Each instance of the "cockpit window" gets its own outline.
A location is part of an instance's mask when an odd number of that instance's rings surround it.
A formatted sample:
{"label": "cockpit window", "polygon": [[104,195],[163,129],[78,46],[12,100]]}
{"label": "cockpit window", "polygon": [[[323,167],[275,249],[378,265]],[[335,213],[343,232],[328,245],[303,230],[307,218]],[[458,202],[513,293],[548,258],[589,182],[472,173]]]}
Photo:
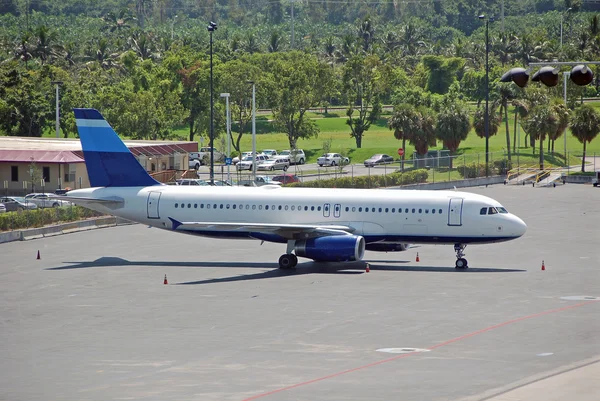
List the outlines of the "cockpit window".
{"label": "cockpit window", "polygon": [[501,213],[505,214],[509,212],[503,207],[497,207],[497,210]]}
{"label": "cockpit window", "polygon": [[495,207],[489,207],[488,210],[488,214],[497,214],[498,212]]}
{"label": "cockpit window", "polygon": [[481,208],[480,213],[480,215],[486,215],[487,213],[487,207],[483,207],[485,208]]}

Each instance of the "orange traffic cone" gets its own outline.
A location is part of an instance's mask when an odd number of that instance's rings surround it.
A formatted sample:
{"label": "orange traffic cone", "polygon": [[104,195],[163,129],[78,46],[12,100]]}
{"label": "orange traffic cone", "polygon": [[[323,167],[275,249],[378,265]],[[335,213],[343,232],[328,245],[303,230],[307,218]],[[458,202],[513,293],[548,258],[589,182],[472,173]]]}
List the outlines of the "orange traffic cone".
{"label": "orange traffic cone", "polygon": [[416,258],[416,262],[420,262],[420,260],[418,252],[417,253]]}
{"label": "orange traffic cone", "polygon": [[38,249],[37,256],[37,260],[41,259],[40,255],[40,251]]}
{"label": "orange traffic cone", "polygon": [[544,261],[542,261],[542,263],[541,270],[544,271],[546,270]]}
{"label": "orange traffic cone", "polygon": [[166,285],[168,284],[167,276],[165,273],[164,282],[163,284]]}
{"label": "orange traffic cone", "polygon": [[370,267],[368,263],[366,264],[366,268],[365,272],[368,273],[370,272]]}

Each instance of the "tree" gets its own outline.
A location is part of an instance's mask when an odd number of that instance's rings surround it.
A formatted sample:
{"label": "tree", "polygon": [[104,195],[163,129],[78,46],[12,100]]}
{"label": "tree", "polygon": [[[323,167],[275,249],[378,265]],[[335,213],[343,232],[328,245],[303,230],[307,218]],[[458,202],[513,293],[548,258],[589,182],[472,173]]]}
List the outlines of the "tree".
{"label": "tree", "polygon": [[[381,63],[377,55],[372,55],[366,56],[358,55],[351,58],[344,67],[343,78],[344,88],[347,99],[351,102],[354,100],[354,105],[350,105],[346,113],[347,117],[346,124],[350,126],[351,132],[351,137],[355,138],[357,148],[361,148],[364,134],[370,128],[371,124],[377,120],[381,114],[382,106],[379,99],[379,95],[384,91],[381,85],[383,80],[380,73]],[[355,110],[358,110],[358,116],[354,117]]]}
{"label": "tree", "polygon": [[530,135],[539,140],[540,169],[544,169],[543,140],[551,133],[557,130],[559,122],[558,117],[553,109],[550,105],[538,105],[533,108],[526,119],[523,123],[523,127]]}
{"label": "tree", "polygon": [[418,123],[418,129],[410,136],[409,142],[414,146],[417,153],[422,156],[427,154],[429,147],[432,147],[436,145],[435,127],[435,116],[432,110],[422,106],[417,109]]}
{"label": "tree", "polygon": [[402,172],[404,169],[404,163],[406,152],[406,143],[419,128],[419,120],[415,107],[409,104],[403,103],[394,107],[394,112],[392,116],[388,121],[388,128],[394,131],[393,135],[397,139],[402,141],[402,148],[404,152],[401,157],[402,162],[401,165]]}
{"label": "tree", "polygon": [[470,122],[470,114],[467,105],[462,102],[447,102],[441,109],[437,115],[437,119],[435,127],[435,133],[437,138],[442,140],[443,144],[452,154],[456,153],[461,141],[466,140],[471,127]]}
{"label": "tree", "polygon": [[451,85],[456,79],[458,71],[464,67],[464,60],[461,58],[447,58],[440,56],[427,55],[423,57],[422,61],[428,73],[426,88],[429,91],[433,93],[443,94],[447,93]]}
{"label": "tree", "polygon": [[330,86],[333,79],[332,71],[327,65],[320,63],[316,57],[297,51],[285,53],[272,53],[262,57],[263,69],[271,74],[269,80],[265,80],[264,85],[271,85],[268,91],[270,97],[266,102],[271,106],[274,116],[275,124],[287,134],[291,149],[296,149],[298,139],[318,136],[319,129],[313,121],[305,116],[309,108],[317,106],[322,98],[322,87]]}
{"label": "tree", "polygon": [[[558,123],[557,130],[549,134],[548,151],[554,152],[554,145],[556,140],[562,136],[569,125],[570,115],[570,111],[566,105],[564,104],[562,99],[555,98],[552,104],[552,107],[558,118]],[[565,161],[567,161],[566,156],[565,154]]]}
{"label": "tree", "polygon": [[[481,138],[486,138],[485,127],[485,107],[481,106],[477,108],[477,109],[473,117],[473,127],[477,136]],[[494,104],[490,104],[488,107],[489,119],[489,137],[493,136],[497,134],[499,127],[501,123],[501,116],[496,112],[496,108]]]}
{"label": "tree", "polygon": [[511,151],[510,134],[508,118],[508,101],[515,97],[514,89],[514,85],[511,83],[498,83],[497,90],[498,90],[499,100],[501,105],[500,110],[500,116],[504,114],[507,151],[508,161],[511,162]]}
{"label": "tree", "polygon": [[585,104],[575,109],[573,117],[571,121],[571,132],[583,145],[582,170],[580,171],[585,172],[586,144],[592,141],[597,136],[600,131],[600,115],[591,105]]}

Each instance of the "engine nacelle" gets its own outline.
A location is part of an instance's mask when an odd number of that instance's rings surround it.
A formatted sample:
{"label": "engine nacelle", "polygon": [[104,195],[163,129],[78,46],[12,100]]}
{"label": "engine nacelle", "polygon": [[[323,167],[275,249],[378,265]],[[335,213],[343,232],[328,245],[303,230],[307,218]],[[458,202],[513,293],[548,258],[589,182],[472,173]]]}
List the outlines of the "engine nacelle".
{"label": "engine nacelle", "polygon": [[409,244],[391,243],[371,243],[366,245],[366,250],[378,252],[397,252],[404,251],[409,248]]}
{"label": "engine nacelle", "polygon": [[332,262],[351,261],[362,260],[365,250],[365,241],[362,236],[348,235],[335,235],[309,239],[296,242],[295,251],[296,256],[308,258],[317,261]]}

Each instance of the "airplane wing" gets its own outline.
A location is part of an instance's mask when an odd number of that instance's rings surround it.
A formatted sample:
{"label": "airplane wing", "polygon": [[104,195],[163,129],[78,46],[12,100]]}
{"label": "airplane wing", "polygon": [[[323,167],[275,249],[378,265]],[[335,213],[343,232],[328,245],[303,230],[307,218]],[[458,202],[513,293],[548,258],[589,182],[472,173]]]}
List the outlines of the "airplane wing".
{"label": "airplane wing", "polygon": [[304,239],[324,236],[337,235],[349,235],[356,230],[352,227],[340,225],[317,225],[295,224],[246,223],[244,222],[236,223],[232,222],[228,223],[218,222],[180,222],[172,218],[168,218],[173,222],[173,230],[180,231],[194,231],[198,232],[207,231],[229,231],[252,232],[258,232],[279,235],[287,239]]}

